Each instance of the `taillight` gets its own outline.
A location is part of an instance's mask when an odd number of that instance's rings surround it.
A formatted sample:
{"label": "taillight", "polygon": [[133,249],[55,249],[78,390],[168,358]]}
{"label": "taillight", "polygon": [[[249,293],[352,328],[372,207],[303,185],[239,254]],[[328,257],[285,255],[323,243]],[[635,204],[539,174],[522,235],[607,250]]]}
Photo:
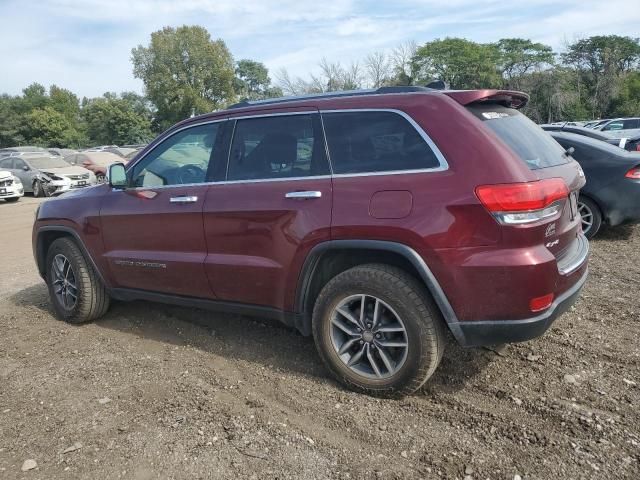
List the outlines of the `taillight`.
{"label": "taillight", "polygon": [[635,150],[640,152],[640,143],[639,141],[636,145]]}
{"label": "taillight", "polygon": [[634,167],[627,172],[625,176],[627,178],[633,179],[636,180],[640,180],[640,165],[635,167]]}
{"label": "taillight", "polygon": [[487,210],[503,224],[523,224],[535,222],[555,216],[560,213],[562,206],[560,202],[568,197],[570,191],[562,178],[552,178],[537,181],[508,184],[487,185],[476,187],[476,195]]}

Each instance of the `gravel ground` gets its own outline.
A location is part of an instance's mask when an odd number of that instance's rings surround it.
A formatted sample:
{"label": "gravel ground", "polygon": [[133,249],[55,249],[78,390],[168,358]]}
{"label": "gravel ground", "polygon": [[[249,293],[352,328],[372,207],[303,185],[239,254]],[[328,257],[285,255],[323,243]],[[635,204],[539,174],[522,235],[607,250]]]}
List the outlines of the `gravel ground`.
{"label": "gravel ground", "polygon": [[611,228],[592,243],[591,275],[580,301],[542,338],[496,352],[479,349],[462,349],[450,343],[440,368],[422,392],[400,401],[376,399],[346,391],[328,377],[310,340],[278,325],[254,319],[140,302],[115,304],[103,320],[77,328],[54,319],[45,287],[37,274],[31,254],[30,231],[37,199],[24,198],[17,204],[0,204],[0,245],[4,245],[0,293],[0,479],[113,478],[149,479],[156,478],[370,478],[547,479],[638,478],[640,474],[640,281],[640,227]]}

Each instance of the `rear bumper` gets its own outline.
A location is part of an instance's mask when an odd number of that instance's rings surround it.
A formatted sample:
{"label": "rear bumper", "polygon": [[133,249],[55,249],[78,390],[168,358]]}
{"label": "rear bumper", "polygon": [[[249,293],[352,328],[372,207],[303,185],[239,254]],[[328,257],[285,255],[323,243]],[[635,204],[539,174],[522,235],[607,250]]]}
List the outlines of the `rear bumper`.
{"label": "rear bumper", "polygon": [[626,178],[613,184],[606,188],[599,191],[593,197],[601,208],[606,221],[610,226],[614,226],[625,223],[636,223],[640,222],[640,181]]}
{"label": "rear bumper", "polygon": [[561,314],[567,311],[576,301],[587,278],[587,270],[585,269],[584,274],[574,285],[556,298],[551,307],[539,315],[528,319],[512,320],[500,320],[470,321],[451,323],[447,324],[460,344],[467,347],[496,345],[500,344],[520,342],[535,338],[543,334]]}

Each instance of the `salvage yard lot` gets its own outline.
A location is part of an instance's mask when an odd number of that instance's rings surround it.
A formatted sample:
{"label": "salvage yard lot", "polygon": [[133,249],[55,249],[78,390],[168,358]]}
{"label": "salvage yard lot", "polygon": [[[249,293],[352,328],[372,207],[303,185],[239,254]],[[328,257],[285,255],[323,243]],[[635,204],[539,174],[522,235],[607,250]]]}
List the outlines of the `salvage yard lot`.
{"label": "salvage yard lot", "polygon": [[[640,471],[640,227],[627,227],[604,231],[592,244],[590,277],[580,300],[544,337],[497,352],[477,349],[464,350],[450,343],[438,372],[420,393],[400,401],[376,399],[346,391],[329,378],[316,353],[313,342],[284,327],[261,320],[147,303],[115,303],[104,319],[78,328],[54,319],[44,284],[37,274],[31,251],[31,226],[38,200],[26,196],[16,204],[0,203],[0,243],[3,255],[0,295],[0,476],[6,478],[422,478],[551,478],[638,478]],[[23,461],[32,459],[38,468],[22,473]]]}

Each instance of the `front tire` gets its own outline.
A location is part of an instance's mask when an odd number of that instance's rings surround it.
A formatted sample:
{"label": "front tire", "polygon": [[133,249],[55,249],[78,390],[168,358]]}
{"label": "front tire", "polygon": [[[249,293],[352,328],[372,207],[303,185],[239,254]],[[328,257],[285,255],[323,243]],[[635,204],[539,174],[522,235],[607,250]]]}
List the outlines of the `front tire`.
{"label": "front tire", "polygon": [[585,236],[589,239],[593,238],[598,233],[602,226],[602,214],[597,204],[589,198],[580,195],[578,202],[578,211],[581,217],[582,229]]}
{"label": "front tire", "polygon": [[8,203],[14,203],[18,201],[20,197],[14,197],[12,198],[5,198],[5,201]]}
{"label": "front tire", "polygon": [[44,190],[42,185],[40,181],[36,180],[35,180],[32,188],[34,197],[40,197],[44,196]]}
{"label": "front tire", "polygon": [[368,264],[349,269],[330,280],[320,293],[314,307],[312,323],[315,342],[319,353],[326,366],[339,381],[349,388],[376,396],[404,396],[412,393],[421,387],[431,376],[439,364],[444,350],[445,340],[441,316],[425,288],[413,277],[399,268],[381,264]]}
{"label": "front tire", "polygon": [[47,271],[46,276],[49,293],[56,315],[61,319],[70,323],[77,324],[88,322],[103,316],[109,308],[110,299],[105,288],[101,282],[92,266],[87,260],[78,246],[72,239],[66,237],[55,240],[48,250],[46,259]]}

